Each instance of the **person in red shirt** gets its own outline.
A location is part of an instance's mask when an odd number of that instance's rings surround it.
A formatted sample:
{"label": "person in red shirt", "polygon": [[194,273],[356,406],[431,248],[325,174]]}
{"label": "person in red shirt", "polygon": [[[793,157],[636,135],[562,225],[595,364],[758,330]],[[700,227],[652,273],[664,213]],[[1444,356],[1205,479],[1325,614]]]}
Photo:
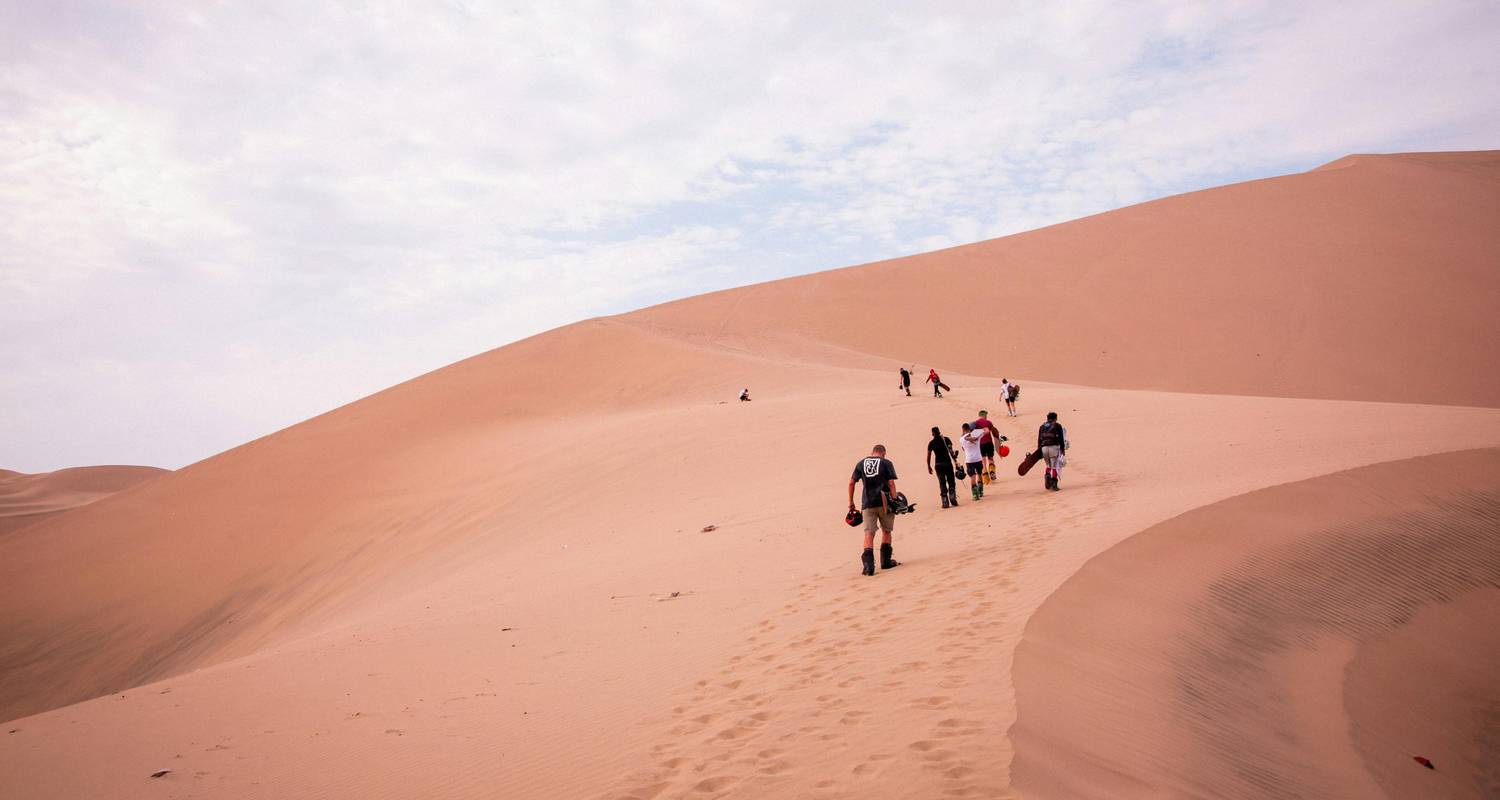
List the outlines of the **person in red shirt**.
{"label": "person in red shirt", "polygon": [[930,369],[927,381],[933,385],[934,397],[942,397],[941,389],[949,388],[943,383],[934,369]]}
{"label": "person in red shirt", "polygon": [[998,428],[988,419],[987,410],[978,411],[980,417],[972,423],[974,429],[983,431],[980,443],[985,468],[984,483],[993,483],[997,478],[997,473],[995,461],[995,453],[998,443],[1007,439],[998,433]]}

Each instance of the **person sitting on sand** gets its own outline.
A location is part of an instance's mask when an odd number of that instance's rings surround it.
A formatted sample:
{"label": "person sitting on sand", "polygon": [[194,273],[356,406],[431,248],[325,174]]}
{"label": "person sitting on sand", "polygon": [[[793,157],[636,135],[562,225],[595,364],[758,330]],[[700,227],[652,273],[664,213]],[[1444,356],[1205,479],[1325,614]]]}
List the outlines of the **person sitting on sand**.
{"label": "person sitting on sand", "polygon": [[1047,413],[1047,421],[1040,426],[1038,436],[1038,445],[1046,464],[1044,480],[1044,488],[1053,491],[1059,491],[1060,470],[1064,464],[1067,443],[1065,430],[1058,421],[1058,415],[1055,411]]}
{"label": "person sitting on sand", "polygon": [[892,534],[895,514],[891,503],[896,494],[896,471],[892,462],[885,458],[886,448],[881,444],[875,444],[870,455],[856,463],[848,485],[849,511],[855,511],[854,494],[856,483],[863,482],[862,512],[864,519],[864,531],[862,555],[863,575],[873,576],[875,572],[873,540],[877,525],[883,533],[880,551],[882,570],[893,569],[900,564],[892,559]]}
{"label": "person sitting on sand", "polygon": [[961,425],[963,433],[960,438],[960,444],[963,450],[966,463],[966,471],[970,481],[972,499],[976,501],[983,496],[983,483],[980,478],[983,470],[983,458],[980,444],[982,436],[981,431],[974,429],[972,425],[966,422]]}
{"label": "person sitting on sand", "polygon": [[743,388],[740,394],[738,399],[743,402],[751,401],[748,388]]}
{"label": "person sitting on sand", "polygon": [[927,467],[929,474],[936,474],[939,483],[943,509],[958,505],[952,452],[953,442],[947,437],[942,435],[939,428],[935,426],[932,429],[932,439],[929,443],[927,457]]}

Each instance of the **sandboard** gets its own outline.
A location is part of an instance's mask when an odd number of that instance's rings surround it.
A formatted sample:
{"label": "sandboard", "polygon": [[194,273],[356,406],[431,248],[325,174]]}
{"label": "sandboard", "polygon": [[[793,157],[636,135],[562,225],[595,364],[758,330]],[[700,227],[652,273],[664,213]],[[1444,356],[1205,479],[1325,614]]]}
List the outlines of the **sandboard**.
{"label": "sandboard", "polygon": [[1018,465],[1017,472],[1019,476],[1025,476],[1036,463],[1041,460],[1042,456],[1041,450],[1039,449],[1027,454],[1024,460]]}
{"label": "sandboard", "polygon": [[944,383],[940,382],[936,385],[942,390],[947,391],[951,391],[950,387]]}

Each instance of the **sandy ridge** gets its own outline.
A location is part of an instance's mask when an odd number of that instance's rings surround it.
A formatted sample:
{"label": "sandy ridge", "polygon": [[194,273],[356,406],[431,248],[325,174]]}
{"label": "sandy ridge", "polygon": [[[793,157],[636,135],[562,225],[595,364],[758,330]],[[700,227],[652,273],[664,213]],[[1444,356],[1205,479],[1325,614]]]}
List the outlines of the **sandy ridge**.
{"label": "sandy ridge", "polygon": [[[1495,792],[1493,755],[1480,752],[1483,722],[1469,718],[1477,698],[1500,698],[1500,680],[1492,670],[1467,668],[1500,645],[1488,632],[1500,611],[1500,550],[1493,538],[1500,521],[1500,450],[1489,449],[1393,461],[1262,490],[1199,508],[1133,536],[1088,562],[1040,607],[1029,623],[1017,656],[1016,787],[1029,797],[1140,796],[1163,790],[1190,797],[1485,797]],[[1418,633],[1413,621],[1464,602],[1466,625],[1448,625],[1442,636],[1420,638],[1423,647],[1392,647],[1368,656],[1373,643]],[[1443,765],[1436,773],[1412,762],[1419,753]]]}

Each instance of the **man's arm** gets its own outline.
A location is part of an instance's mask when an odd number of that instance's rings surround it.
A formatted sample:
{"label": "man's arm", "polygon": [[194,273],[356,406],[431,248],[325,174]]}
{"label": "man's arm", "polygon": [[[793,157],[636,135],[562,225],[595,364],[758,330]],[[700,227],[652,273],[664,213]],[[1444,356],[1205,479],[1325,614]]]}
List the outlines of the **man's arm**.
{"label": "man's arm", "polygon": [[1060,425],[1057,426],[1059,441],[1060,452],[1065,453],[1067,444],[1065,429]]}
{"label": "man's arm", "polygon": [[855,508],[854,499],[854,492],[856,483],[855,479],[851,478],[848,487],[848,502],[850,510]]}

